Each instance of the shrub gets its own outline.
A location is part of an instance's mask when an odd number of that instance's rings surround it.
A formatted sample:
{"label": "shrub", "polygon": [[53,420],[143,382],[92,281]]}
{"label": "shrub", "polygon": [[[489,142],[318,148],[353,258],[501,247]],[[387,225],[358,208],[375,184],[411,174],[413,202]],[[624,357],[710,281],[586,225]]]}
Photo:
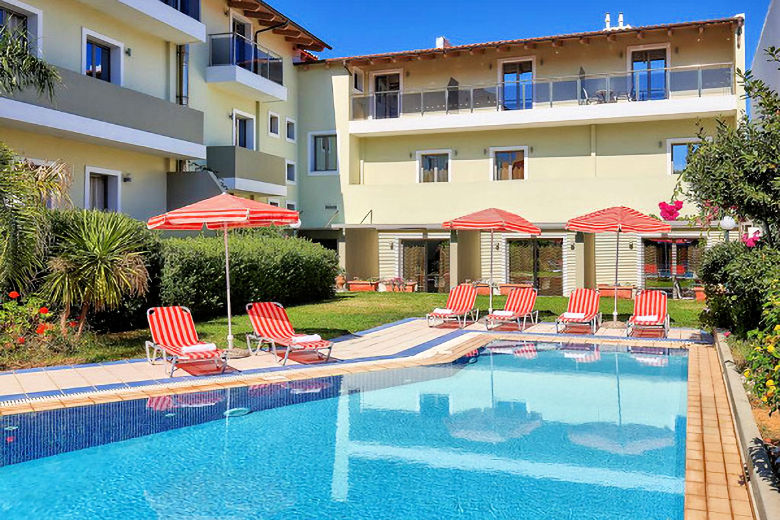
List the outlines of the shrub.
{"label": "shrub", "polygon": [[771,280],[777,277],[780,270],[780,251],[764,244],[750,249],[740,242],[731,242],[717,245],[704,253],[700,272],[707,296],[707,309],[702,316],[702,320],[705,324],[730,330],[740,337],[745,337],[749,331],[757,328],[761,324],[763,307],[767,299]]}
{"label": "shrub", "polygon": [[[18,352],[23,353],[33,349],[45,349],[49,351],[62,351],[69,350],[74,344],[73,324],[69,323],[65,331],[61,331],[54,322],[53,314],[43,300],[34,296],[27,298],[15,291],[10,291],[0,303],[0,352],[4,359],[10,353]],[[5,364],[0,358],[0,369],[5,369]]]}
{"label": "shrub", "polygon": [[[274,236],[265,231],[260,233],[244,232],[238,234],[232,233],[230,239],[231,296],[234,313],[240,313],[246,303],[254,301],[278,301],[286,305],[312,302],[332,297],[334,289],[334,279],[337,273],[337,258],[335,253],[305,239]],[[193,238],[173,238],[164,241],[160,297],[163,304],[188,306],[200,319],[223,315],[226,307],[224,246],[222,236],[212,237],[201,236]]]}
{"label": "shrub", "polygon": [[751,385],[753,393],[764,403],[768,406],[770,415],[780,408],[780,394],[777,389],[780,384],[780,279],[775,278],[771,280],[764,307],[762,329],[752,333],[754,348],[747,355],[747,369],[743,374]]}

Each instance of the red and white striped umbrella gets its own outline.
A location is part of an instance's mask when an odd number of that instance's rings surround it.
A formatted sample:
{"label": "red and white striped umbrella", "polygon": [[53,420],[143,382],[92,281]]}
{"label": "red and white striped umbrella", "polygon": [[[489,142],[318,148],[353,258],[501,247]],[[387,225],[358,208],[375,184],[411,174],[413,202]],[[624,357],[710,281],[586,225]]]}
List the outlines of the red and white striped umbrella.
{"label": "red and white striped umbrella", "polygon": [[228,349],[233,347],[231,314],[228,230],[235,228],[246,228],[290,225],[299,223],[299,212],[235,196],[225,193],[218,195],[151,218],[147,222],[148,229],[166,230],[200,230],[204,228],[211,230],[223,230],[225,256],[228,327]]}
{"label": "red and white striped umbrella", "polygon": [[641,233],[668,233],[672,227],[667,223],[628,207],[618,206],[597,211],[578,217],[569,220],[566,225],[567,230],[593,233],[610,232],[615,232],[617,236],[615,274],[613,322],[617,323],[617,306],[619,259],[620,232]]}
{"label": "red and white striped umbrella", "polygon": [[492,312],[493,282],[492,276],[493,272],[493,243],[495,231],[508,231],[536,235],[541,234],[541,230],[530,222],[522,217],[507,211],[495,208],[489,208],[448,221],[442,224],[445,229],[462,230],[490,230],[491,234],[490,255],[490,269],[489,312]]}

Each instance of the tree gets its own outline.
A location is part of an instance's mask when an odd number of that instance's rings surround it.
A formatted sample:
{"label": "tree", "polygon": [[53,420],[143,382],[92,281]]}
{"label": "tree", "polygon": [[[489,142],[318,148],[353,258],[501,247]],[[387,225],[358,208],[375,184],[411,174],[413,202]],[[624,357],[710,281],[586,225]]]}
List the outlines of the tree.
{"label": "tree", "polygon": [[[68,202],[67,189],[70,182],[70,173],[62,163],[38,166],[17,157],[11,149],[0,142],[0,287],[26,288],[42,266],[49,230],[46,207],[47,201],[53,199]],[[26,35],[21,32],[12,32],[2,27],[0,31],[0,95],[12,95],[28,88],[35,88],[40,95],[47,93],[51,98],[60,77],[55,68],[30,53]]]}
{"label": "tree", "polygon": [[[695,153],[691,154],[688,164],[682,174],[679,187],[689,199],[695,201],[703,212],[714,218],[730,213],[751,220],[764,228],[764,235],[769,244],[780,244],[780,95],[748,71],[744,73],[738,70],[737,74],[754,108],[754,118],[749,118],[747,114],[743,114],[735,127],[722,120],[717,121],[714,135],[709,136],[701,129],[699,133],[701,142]],[[771,47],[765,51],[770,61],[780,63],[780,50]]]}
{"label": "tree", "polygon": [[130,217],[121,214],[91,210],[77,210],[72,225],[57,236],[54,255],[49,262],[49,271],[44,280],[44,293],[52,302],[62,306],[61,325],[63,332],[73,306],[80,308],[78,334],[82,333],[89,310],[101,311],[118,308],[125,296],[137,296],[147,294],[149,275],[145,263],[144,238],[135,222]]}

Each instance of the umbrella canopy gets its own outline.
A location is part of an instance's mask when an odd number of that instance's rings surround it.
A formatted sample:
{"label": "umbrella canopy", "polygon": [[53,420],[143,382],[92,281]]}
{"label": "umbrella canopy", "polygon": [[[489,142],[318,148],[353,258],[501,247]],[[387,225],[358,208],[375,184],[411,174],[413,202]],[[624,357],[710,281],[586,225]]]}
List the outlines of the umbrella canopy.
{"label": "umbrella canopy", "polygon": [[667,223],[628,207],[618,206],[597,211],[578,217],[569,220],[566,225],[567,230],[595,233],[606,232],[615,232],[617,236],[614,294],[613,323],[617,323],[617,304],[618,284],[620,232],[645,233],[668,233],[672,227]]}
{"label": "umbrella canopy", "polygon": [[641,455],[647,452],[672,447],[674,443],[674,433],[667,429],[663,429],[647,425],[635,424],[619,425],[604,423],[587,423],[571,430],[568,435],[570,441],[581,446],[624,456],[632,456]]}
{"label": "umbrella canopy", "polygon": [[495,231],[509,231],[537,235],[542,233],[540,229],[522,217],[507,211],[495,208],[490,208],[447,221],[442,224],[445,229],[476,230],[491,230],[490,265],[489,312],[492,312],[493,282],[493,243]]}
{"label": "umbrella canopy", "polygon": [[569,220],[566,225],[566,229],[577,231],[596,233],[603,232],[629,232],[638,233],[667,232],[671,231],[671,225],[667,223],[628,207],[618,206],[597,211],[578,217]]}
{"label": "umbrella canopy", "polygon": [[287,225],[296,223],[299,219],[298,212],[235,196],[225,193],[218,195],[172,211],[150,218],[147,223],[148,229],[171,230],[199,230],[205,228],[211,230],[218,230],[247,227],[267,227],[273,225]]}
{"label": "umbrella canopy", "polygon": [[299,222],[299,212],[223,193],[218,195],[172,211],[150,218],[147,223],[148,229],[167,230],[199,230],[205,228],[211,230],[222,230],[224,238],[226,282],[228,325],[228,349],[233,347],[231,312],[228,230],[234,228],[246,228],[293,224]]}

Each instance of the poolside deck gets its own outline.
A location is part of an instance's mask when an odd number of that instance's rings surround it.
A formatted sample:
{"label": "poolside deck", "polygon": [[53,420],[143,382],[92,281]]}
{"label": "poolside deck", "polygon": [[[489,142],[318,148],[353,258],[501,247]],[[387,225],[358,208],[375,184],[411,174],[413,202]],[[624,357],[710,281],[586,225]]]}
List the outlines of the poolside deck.
{"label": "poolside deck", "polygon": [[162,362],[151,366],[144,358],[86,365],[39,368],[0,373],[0,415],[7,415],[94,404],[240,386],[450,362],[495,339],[611,344],[689,349],[688,404],[685,493],[685,520],[718,519],[745,520],[754,518],[744,476],[735,430],[718,358],[709,335],[696,329],[673,329],[667,339],[645,338],[626,338],[620,329],[601,328],[595,335],[556,334],[553,323],[540,323],[521,332],[512,330],[486,331],[483,324],[474,324],[464,329],[452,327],[428,328],[424,320],[409,319],[336,339],[332,355],[337,361],[325,364],[303,364],[291,361],[282,368],[272,354],[263,352],[258,355],[230,361],[231,373],[224,375],[192,376],[180,369],[173,378],[168,378]]}

